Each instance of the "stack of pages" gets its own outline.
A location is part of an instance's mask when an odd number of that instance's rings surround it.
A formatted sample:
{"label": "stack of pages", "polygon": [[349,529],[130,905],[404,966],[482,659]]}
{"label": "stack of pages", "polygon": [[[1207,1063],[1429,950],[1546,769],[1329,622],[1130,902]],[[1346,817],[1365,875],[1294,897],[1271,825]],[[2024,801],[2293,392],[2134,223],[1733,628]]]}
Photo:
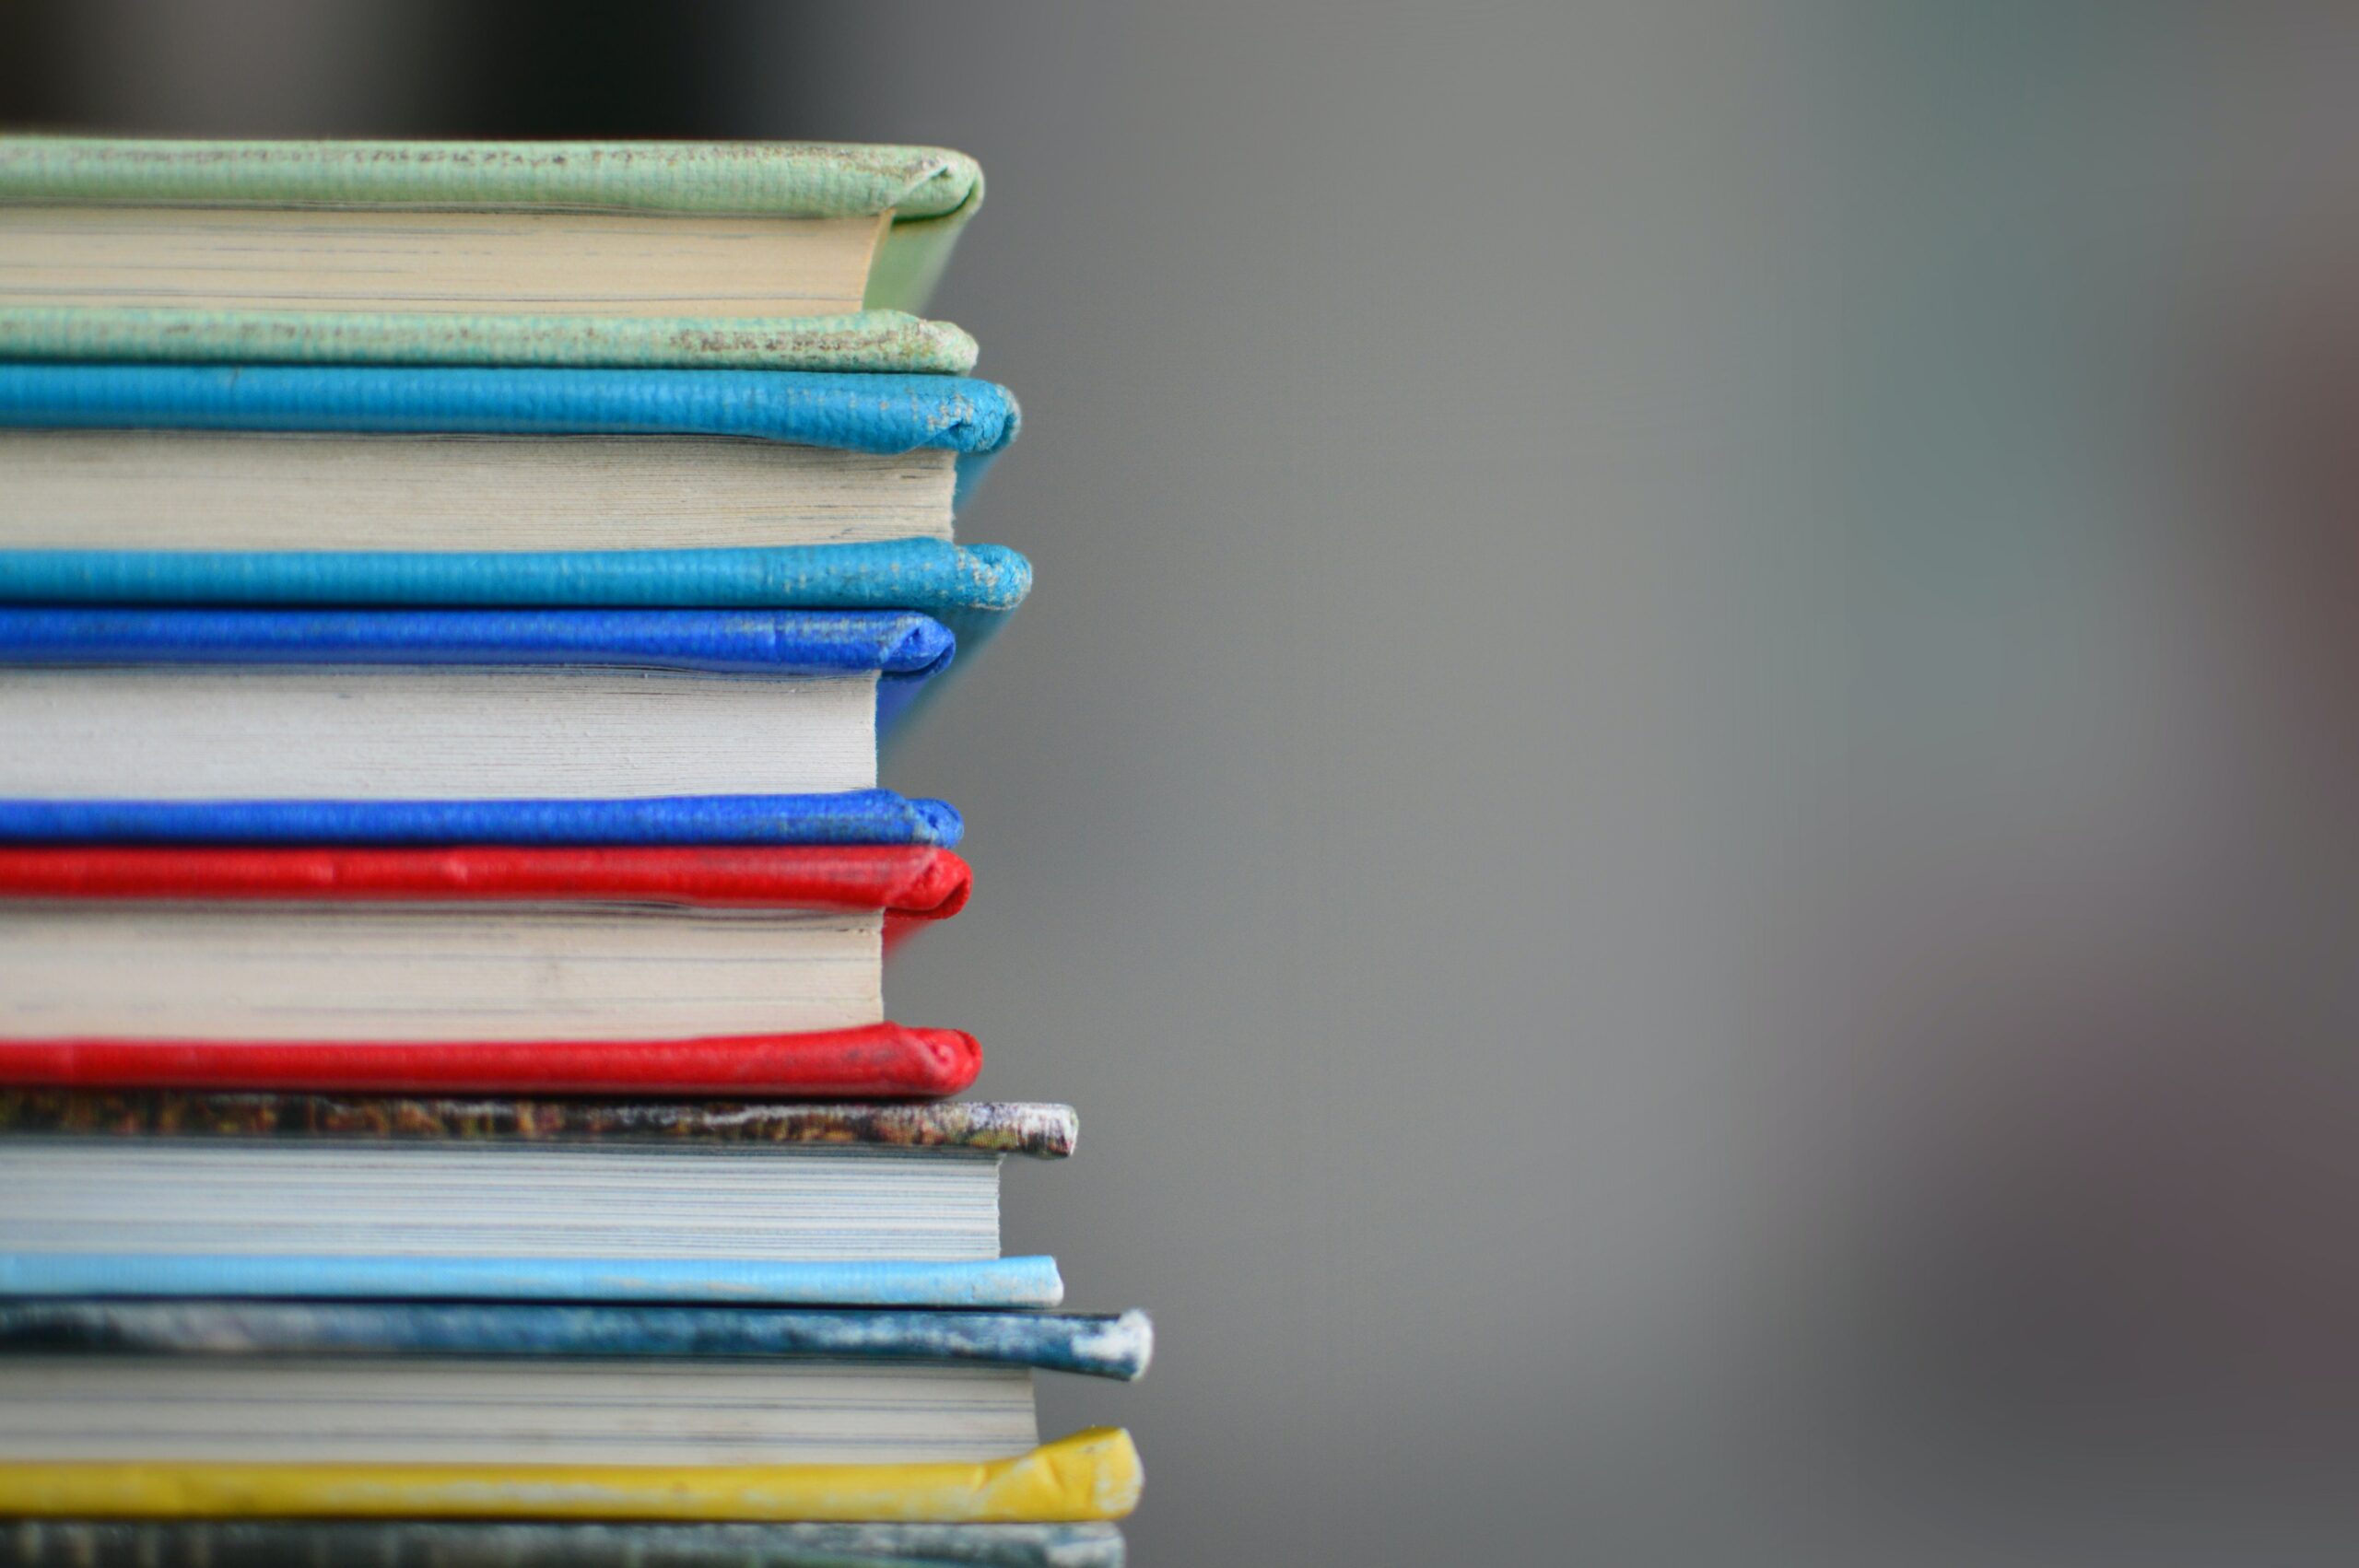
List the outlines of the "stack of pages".
{"label": "stack of pages", "polygon": [[974,163],[942,149],[802,145],[220,143],[0,137],[0,1563],[133,1564],[1118,1564],[1141,1473],[1128,1435],[1103,1428],[1042,1442],[1032,1398],[1037,1371],[1136,1378],[1151,1350],[1144,1316],[1066,1314],[1053,1260],[1000,1254],[999,1165],[1072,1152],[1069,1106],[960,1100],[983,1066],[972,1036],[887,1021],[881,979],[891,946],[968,901],[956,810],[878,789],[877,747],[996,631],[1030,586],[1021,556],[953,540],[957,505],[1017,430],[1009,394],[971,378],[972,340],[916,314],[982,193]]}

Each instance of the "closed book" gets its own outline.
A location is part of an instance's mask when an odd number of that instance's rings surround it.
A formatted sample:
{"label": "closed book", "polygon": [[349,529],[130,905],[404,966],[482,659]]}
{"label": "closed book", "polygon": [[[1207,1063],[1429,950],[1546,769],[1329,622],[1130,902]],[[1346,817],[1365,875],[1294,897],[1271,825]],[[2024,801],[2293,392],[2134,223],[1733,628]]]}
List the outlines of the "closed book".
{"label": "closed book", "polygon": [[831,792],[875,787],[877,737],[954,655],[952,634],[922,614],[884,612],[579,610],[270,610],[0,606],[0,799],[115,801],[598,799]]}
{"label": "closed book", "polygon": [[943,148],[785,143],[218,141],[7,135],[0,146],[0,354],[49,358],[752,366],[963,372],[974,360],[973,341],[956,328],[916,319],[984,189],[973,160]]}
{"label": "closed book", "polygon": [[706,1467],[989,1462],[1024,1455],[1040,1443],[1032,1384],[1040,1370],[1135,1378],[1145,1368],[1151,1332],[1144,1316],[336,1302],[33,1300],[0,1303],[0,1462]]}
{"label": "closed book", "polygon": [[1051,1259],[999,1256],[999,1162],[1008,1154],[1060,1158],[1073,1148],[1074,1115],[1066,1106],[958,1102],[910,1106],[129,1093],[0,1089],[0,1296],[84,1297],[147,1296],[806,1305],[977,1308],[1055,1306],[1063,1289]]}
{"label": "closed book", "polygon": [[[883,1028],[882,958],[888,941],[964,907],[970,872],[952,850],[894,846],[330,848],[85,844],[0,846],[0,1081],[241,1084],[241,1053],[252,1051],[252,1087],[648,1090],[676,1071],[681,1092],[770,1092],[758,1073],[786,1071],[799,1051],[816,1078],[848,1073],[867,1092],[926,1093],[972,1078],[976,1047],[965,1035]],[[768,1061],[751,1082],[729,1083],[721,1064],[739,1051]],[[139,1076],[140,1062],[171,1070],[158,1080]]]}
{"label": "closed book", "polygon": [[968,378],[739,371],[0,363],[0,547],[59,551],[524,552],[759,547],[951,537],[955,505],[1016,437],[1020,415],[1005,389]]}

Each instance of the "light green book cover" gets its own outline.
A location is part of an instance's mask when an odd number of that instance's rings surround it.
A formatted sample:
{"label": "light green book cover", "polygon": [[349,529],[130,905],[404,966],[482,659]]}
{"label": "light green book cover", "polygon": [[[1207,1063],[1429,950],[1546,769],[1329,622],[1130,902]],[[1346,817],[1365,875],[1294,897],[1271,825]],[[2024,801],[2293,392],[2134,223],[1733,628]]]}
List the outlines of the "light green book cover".
{"label": "light green book cover", "polygon": [[825,144],[520,143],[213,141],[0,135],[0,253],[6,253],[8,208],[112,207],[319,208],[405,211],[669,214],[700,217],[839,218],[892,215],[875,246],[862,310],[851,315],[651,317],[598,315],[52,305],[26,299],[0,306],[0,354],[18,357],[748,368],[965,373],[975,362],[974,340],[955,327],[917,319],[984,192],[980,169],[968,157],[943,148]]}

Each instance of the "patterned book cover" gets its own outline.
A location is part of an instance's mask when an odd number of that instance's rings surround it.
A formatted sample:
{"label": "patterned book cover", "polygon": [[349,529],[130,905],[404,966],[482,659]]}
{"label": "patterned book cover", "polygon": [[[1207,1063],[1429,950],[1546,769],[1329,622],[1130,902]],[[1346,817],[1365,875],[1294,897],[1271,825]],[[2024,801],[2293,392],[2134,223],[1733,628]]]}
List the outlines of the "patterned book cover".
{"label": "patterned book cover", "polygon": [[937,1150],[1059,1159],[1072,1154],[1078,1121],[1068,1106],[1034,1103],[836,1104],[360,1096],[160,1091],[106,1093],[57,1089],[0,1088],[0,1137],[241,1139],[565,1143]]}
{"label": "patterned book cover", "polygon": [[1143,1375],[1152,1356],[1152,1327],[1144,1314],[786,1310],[710,1307],[346,1302],[41,1300],[0,1302],[0,1354],[126,1354],[212,1357],[448,1356],[879,1360],[1019,1366],[1131,1380]]}
{"label": "patterned book cover", "polygon": [[377,1568],[1124,1568],[1124,1542],[1112,1524],[718,1524],[698,1525],[389,1520],[368,1522],[258,1520],[27,1520],[0,1524],[0,1563],[9,1568],[326,1568],[347,1563]]}

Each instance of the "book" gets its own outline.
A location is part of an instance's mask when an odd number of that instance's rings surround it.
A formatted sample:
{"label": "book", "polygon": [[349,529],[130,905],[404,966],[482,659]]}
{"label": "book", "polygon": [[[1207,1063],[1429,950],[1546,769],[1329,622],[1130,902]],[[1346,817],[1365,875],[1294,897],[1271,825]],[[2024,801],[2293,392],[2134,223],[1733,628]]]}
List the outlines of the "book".
{"label": "book", "polygon": [[1008,1154],[1061,1159],[1072,1151],[1075,1125],[1069,1106],[964,1102],[906,1106],[128,1093],[0,1089],[0,1296],[171,1296],[1003,1307],[1053,1307],[1063,1290],[1051,1259],[999,1256],[998,1164]]}
{"label": "book", "polygon": [[877,737],[954,655],[952,634],[924,615],[889,612],[214,610],[0,606],[0,798],[113,800],[551,799],[828,792],[874,788]]}
{"label": "book", "polygon": [[479,1521],[204,1519],[113,1520],[30,1519],[0,1523],[0,1563],[12,1568],[322,1568],[325,1563],[367,1562],[374,1568],[1124,1568],[1124,1544],[1119,1527],[1109,1523],[1021,1524],[786,1524],[541,1523]]}
{"label": "book", "polygon": [[1032,1378],[1038,1369],[1135,1378],[1144,1369],[1152,1338],[1144,1315],[792,1311],[721,1308],[456,1305],[450,1304],[39,1301],[0,1304],[0,1460],[693,1466],[989,1461],[1038,1446]]}
{"label": "book", "polygon": [[[35,1042],[38,1051],[0,1044],[0,1062],[57,1052],[100,1054],[108,1042],[217,1043],[223,1056],[269,1041],[293,1058],[421,1045],[547,1049],[558,1042],[613,1042],[616,1058],[713,1037],[857,1030],[883,1023],[882,959],[886,940],[961,909],[971,883],[968,864],[953,851],[918,847],[263,848],[0,845],[0,1042]],[[972,1072],[972,1042],[956,1036],[938,1070],[958,1078]]]}
{"label": "book", "polygon": [[73,1461],[0,1461],[0,1514],[41,1517],[333,1517],[997,1522],[1066,1522],[1121,1518],[1135,1508],[1142,1480],[1137,1452],[1126,1432],[1101,1428],[1080,1432],[1020,1455],[988,1461],[688,1467],[499,1464],[470,1465]]}
{"label": "book", "polygon": [[968,378],[735,371],[0,363],[0,547],[75,552],[149,550],[499,553],[769,547],[951,538],[954,509],[1017,436],[1021,416],[1005,389]]}
{"label": "book", "polygon": [[0,354],[33,357],[541,364],[715,364],[962,371],[973,363],[974,343],[957,329],[916,319],[984,190],[975,163],[948,149],[813,144],[249,142],[9,135],[0,146]]}

